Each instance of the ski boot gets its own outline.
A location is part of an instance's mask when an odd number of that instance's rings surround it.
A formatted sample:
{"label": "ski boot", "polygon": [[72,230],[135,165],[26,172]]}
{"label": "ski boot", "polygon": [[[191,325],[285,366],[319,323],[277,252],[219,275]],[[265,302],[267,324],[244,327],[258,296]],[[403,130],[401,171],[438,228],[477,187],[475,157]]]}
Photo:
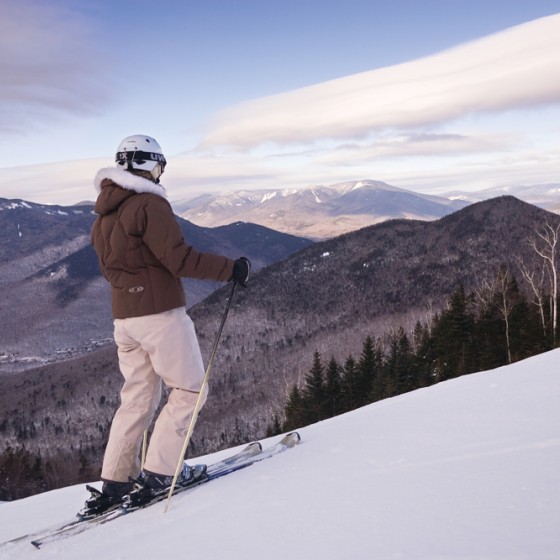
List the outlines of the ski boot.
{"label": "ski boot", "polygon": [[123,500],[128,493],[133,489],[133,484],[129,482],[104,482],[101,491],[87,484],[86,488],[92,495],[86,500],[84,508],[77,513],[78,517],[84,521],[118,508],[123,504]]}
{"label": "ski boot", "polygon": [[[134,484],[132,491],[124,498],[123,509],[134,509],[145,506],[153,501],[158,501],[167,495],[173,482],[173,476],[162,475],[148,471],[142,471],[138,479],[130,479]],[[207,466],[202,464],[198,464],[191,467],[185,463],[176,483],[176,488],[188,487],[205,479]]]}

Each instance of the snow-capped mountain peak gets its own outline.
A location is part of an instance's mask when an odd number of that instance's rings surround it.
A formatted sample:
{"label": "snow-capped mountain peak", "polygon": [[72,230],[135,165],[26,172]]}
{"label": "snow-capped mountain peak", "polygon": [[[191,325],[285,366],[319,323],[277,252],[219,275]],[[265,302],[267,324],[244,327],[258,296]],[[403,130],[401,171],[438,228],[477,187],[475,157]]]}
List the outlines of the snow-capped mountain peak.
{"label": "snow-capped mountain peak", "polygon": [[195,200],[190,203],[178,203],[174,205],[177,213],[199,225],[211,227],[239,221],[253,222],[280,231],[318,239],[331,237],[391,218],[414,218],[428,220],[436,219],[462,207],[467,204],[439,197],[419,194],[378,181],[364,179],[330,185],[315,184],[301,189],[238,191],[220,194]]}

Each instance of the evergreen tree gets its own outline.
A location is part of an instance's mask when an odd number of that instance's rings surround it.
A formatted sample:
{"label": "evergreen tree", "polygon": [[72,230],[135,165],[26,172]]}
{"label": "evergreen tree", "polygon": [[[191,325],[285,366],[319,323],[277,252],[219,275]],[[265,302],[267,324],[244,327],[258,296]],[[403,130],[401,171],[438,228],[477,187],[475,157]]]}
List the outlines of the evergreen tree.
{"label": "evergreen tree", "polygon": [[478,300],[466,296],[463,286],[459,287],[450,299],[447,309],[436,315],[429,326],[417,323],[413,333],[413,345],[402,327],[393,332],[388,340],[388,354],[384,355],[380,341],[375,342],[371,336],[366,337],[358,363],[352,356],[348,356],[342,368],[332,357],[325,373],[319,352],[314,353],[312,366],[305,378],[303,390],[294,385],[285,409],[286,420],[282,430],[291,430],[359,407],[371,402],[472,372],[495,368],[511,361],[522,359],[551,348],[551,342],[543,331],[540,308],[530,305],[511,274],[504,275],[502,268],[500,279],[508,281],[488,283],[484,286],[485,291],[477,292]]}
{"label": "evergreen tree", "polygon": [[[282,433],[282,427],[278,414],[274,414],[273,420],[272,424],[267,427],[266,436],[266,437],[270,437],[275,436]],[[292,429],[288,429],[285,431],[289,431]]]}
{"label": "evergreen tree", "polygon": [[285,407],[285,421],[282,427],[282,431],[291,431],[306,425],[307,419],[306,419],[304,399],[297,385],[294,385],[289,395],[287,403]]}
{"label": "evergreen tree", "polygon": [[307,420],[307,424],[313,423],[318,421],[324,419],[324,414],[326,398],[324,375],[324,370],[321,361],[320,353],[316,351],[313,357],[313,363],[311,368],[305,379],[305,383],[303,391],[303,395],[306,408]]}
{"label": "evergreen tree", "polygon": [[414,369],[414,360],[412,346],[403,328],[399,327],[395,334],[394,341],[396,348],[396,352],[391,352],[391,357],[394,365],[397,382],[398,392],[400,394],[416,389],[418,385]]}
{"label": "evergreen tree", "polygon": [[386,360],[385,367],[384,393],[385,397],[393,396],[410,390],[414,388],[412,384],[412,365],[413,363],[412,350],[409,340],[402,327],[401,327],[390,336],[390,344],[389,353]]}
{"label": "evergreen tree", "polygon": [[517,361],[545,351],[549,349],[546,338],[542,334],[540,319],[534,307],[530,306],[528,302],[523,299],[516,304],[513,309],[510,317],[511,333],[510,337],[512,349],[512,360]]}
{"label": "evergreen tree", "polygon": [[332,356],[327,368],[325,382],[325,404],[324,417],[326,418],[335,416],[341,413],[342,409],[342,396],[341,387],[340,366]]}
{"label": "evergreen tree", "polygon": [[376,400],[373,396],[373,392],[375,385],[379,382],[379,378],[382,362],[382,357],[380,349],[374,342],[372,337],[368,336],[364,343],[360,359],[357,365],[356,388],[356,392],[357,406],[362,406]]}
{"label": "evergreen tree", "polygon": [[413,335],[413,340],[414,350],[412,360],[412,367],[415,373],[417,388],[426,387],[434,383],[434,368],[435,356],[433,339],[431,335],[430,330],[427,326],[417,322]]}
{"label": "evergreen tree", "polygon": [[503,325],[495,307],[491,305],[481,311],[477,318],[475,326],[475,341],[477,349],[477,368],[473,371],[481,371],[495,368],[507,363],[507,353],[505,345],[505,339],[503,336]]}
{"label": "evergreen tree", "polygon": [[432,329],[434,340],[437,368],[440,376],[439,380],[445,380],[475,371],[475,350],[474,343],[475,321],[473,313],[469,311],[468,304],[462,284],[452,297],[448,309],[442,312]]}
{"label": "evergreen tree", "polygon": [[353,357],[349,356],[346,360],[342,371],[341,378],[342,407],[341,411],[346,412],[357,408],[358,404],[358,379],[357,381],[358,373],[358,369],[355,361]]}

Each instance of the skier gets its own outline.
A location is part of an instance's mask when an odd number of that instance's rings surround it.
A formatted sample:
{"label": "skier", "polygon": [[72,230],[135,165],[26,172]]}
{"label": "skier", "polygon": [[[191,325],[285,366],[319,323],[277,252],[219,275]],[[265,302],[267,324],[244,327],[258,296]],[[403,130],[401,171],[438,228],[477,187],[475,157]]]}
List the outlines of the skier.
{"label": "skier", "polygon": [[[188,425],[202,386],[204,367],[193,324],[186,313],[182,277],[236,282],[245,285],[250,272],[250,262],[245,256],[234,261],[223,256],[200,252],[185,242],[160,180],[167,162],[156,139],[143,135],[134,135],[124,139],[118,147],[115,167],[100,169],[93,182],[99,194],[95,206],[97,216],[92,229],[91,239],[99,260],[101,270],[112,289],[112,310],[120,370],[124,378],[120,405],[113,420],[102,466],[102,491],[93,491],[84,511],[96,514],[117,506],[132,490],[148,501],[151,495],[171,486]],[[142,472],[139,459],[142,437],[152,420],[160,400],[162,380],[170,390],[168,398],[155,423]],[[195,476],[194,469],[185,465],[177,483],[184,484]]]}

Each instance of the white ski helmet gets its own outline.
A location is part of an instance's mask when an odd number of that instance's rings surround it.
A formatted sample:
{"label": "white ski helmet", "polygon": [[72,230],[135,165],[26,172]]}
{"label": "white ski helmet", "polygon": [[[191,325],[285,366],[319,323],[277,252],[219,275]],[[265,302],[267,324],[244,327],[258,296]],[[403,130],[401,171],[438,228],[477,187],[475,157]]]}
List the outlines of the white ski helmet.
{"label": "white ski helmet", "polygon": [[159,143],[152,137],[145,135],[132,135],[122,140],[118,147],[115,159],[118,165],[125,166],[127,171],[140,170],[150,173],[154,181],[159,182],[159,178],[165,169],[166,161]]}

